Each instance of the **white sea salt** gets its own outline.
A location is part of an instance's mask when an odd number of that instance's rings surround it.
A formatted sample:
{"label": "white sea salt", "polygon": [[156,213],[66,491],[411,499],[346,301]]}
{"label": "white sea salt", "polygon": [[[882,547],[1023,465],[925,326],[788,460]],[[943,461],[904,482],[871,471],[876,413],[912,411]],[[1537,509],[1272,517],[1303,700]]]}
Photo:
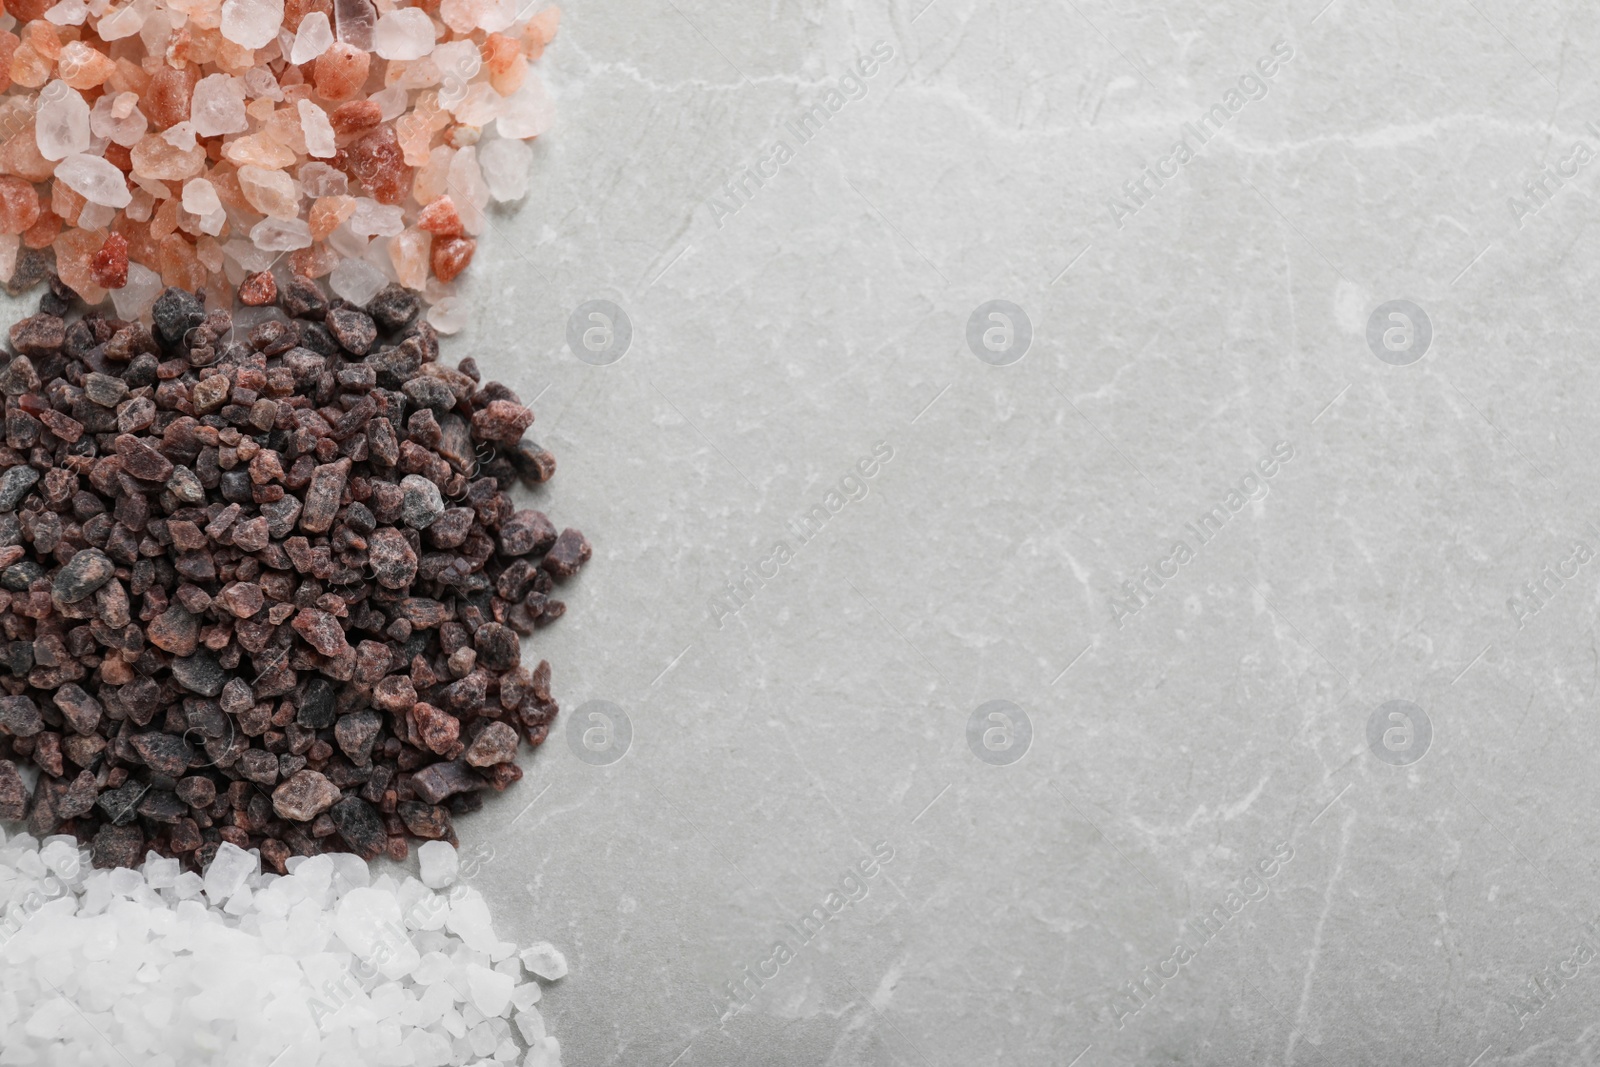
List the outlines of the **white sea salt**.
{"label": "white sea salt", "polygon": [[[475,889],[461,885],[439,894],[410,877],[371,876],[365,863],[344,854],[292,858],[287,876],[260,872],[254,855],[225,844],[204,879],[151,852],[139,870],[92,870],[88,850],[59,835],[41,842],[24,833],[0,842],[0,909],[15,922],[0,927],[0,1064],[101,1063],[109,1046],[135,1064],[411,1065],[415,1067],[497,1063],[560,1067],[560,1047],[533,1006],[540,990],[446,932],[414,932],[413,913],[477,915],[486,911]],[[214,887],[229,900],[225,909],[208,903]]]}

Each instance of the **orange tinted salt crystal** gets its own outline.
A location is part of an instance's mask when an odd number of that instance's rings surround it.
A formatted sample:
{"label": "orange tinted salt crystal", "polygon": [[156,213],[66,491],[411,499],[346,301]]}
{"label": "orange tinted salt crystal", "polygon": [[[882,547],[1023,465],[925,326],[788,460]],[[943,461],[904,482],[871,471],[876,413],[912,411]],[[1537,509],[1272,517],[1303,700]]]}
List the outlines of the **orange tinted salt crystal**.
{"label": "orange tinted salt crystal", "polygon": [[237,165],[252,165],[270,169],[283,169],[293,165],[297,160],[293,150],[265,133],[257,133],[239,137],[225,144],[222,151],[224,157]]}
{"label": "orange tinted salt crystal", "polygon": [[26,23],[21,32],[22,41],[33,48],[37,54],[46,60],[53,62],[59,57],[62,47],[62,41],[58,29],[48,21],[38,20]]}
{"label": "orange tinted salt crystal", "polygon": [[356,204],[355,198],[350,195],[317,198],[313,203],[308,216],[308,224],[313,240],[319,241],[324,239],[355,212]]}
{"label": "orange tinted salt crystal", "polygon": [[151,237],[158,244],[177,229],[178,214],[181,209],[181,201],[175,197],[162,201],[155,212],[149,227]]}
{"label": "orange tinted salt crystal", "polygon": [[42,156],[37,145],[34,120],[30,118],[17,127],[15,132],[0,148],[0,172],[13,174],[34,182],[43,182],[53,174],[56,164]]}
{"label": "orange tinted salt crystal", "polygon": [[109,78],[106,84],[107,91],[118,92],[131,92],[140,97],[148,90],[150,75],[138,64],[125,57],[115,60],[116,70]]}
{"label": "orange tinted salt crystal", "polygon": [[418,204],[427,205],[447,193],[449,167],[455,153],[454,149],[444,145],[439,145],[430,150],[426,164],[416,169],[412,190],[413,197]]}
{"label": "orange tinted salt crystal", "polygon": [[337,136],[346,137],[373,129],[382,122],[382,111],[380,105],[369,99],[347,101],[337,106],[329,116],[329,122]]}
{"label": "orange tinted salt crystal", "polygon": [[106,289],[94,280],[91,265],[92,259],[104,245],[107,233],[99,229],[69,229],[61,231],[53,243],[56,254],[58,276],[89,304],[98,303],[107,296]]}
{"label": "orange tinted salt crystal", "polygon": [[390,240],[388,251],[400,285],[419,291],[427,284],[432,237],[418,229],[408,227]]}
{"label": "orange tinted salt crystal", "polygon": [[46,11],[54,5],[53,0],[9,0],[5,4],[5,11],[14,17],[18,22],[23,24],[43,19]]}
{"label": "orange tinted salt crystal", "polygon": [[467,267],[474,255],[476,243],[472,238],[465,237],[440,238],[433,242],[430,257],[434,275],[442,282],[451,282]]}
{"label": "orange tinted salt crystal", "polygon": [[193,67],[180,70],[164,65],[151,76],[148,88],[140,100],[140,107],[155,128],[161,130],[188,119],[190,114],[190,103],[199,74]]}
{"label": "orange tinted salt crystal", "polygon": [[11,67],[14,56],[20,42],[18,37],[8,31],[0,31],[0,93],[11,85]]}
{"label": "orange tinted salt crystal", "polygon": [[29,88],[42,87],[51,75],[52,61],[43,57],[30,43],[24,42],[15,51],[12,56],[9,69],[10,80],[14,83]]}
{"label": "orange tinted salt crystal", "polygon": [[134,174],[163,181],[179,181],[199,174],[204,168],[206,157],[205,149],[197,143],[193,148],[185,150],[171,144],[158,134],[147,134],[131,151],[130,156]]}
{"label": "orange tinted salt crystal", "polygon": [[41,212],[39,219],[22,236],[24,246],[35,249],[42,249],[50,246],[62,230],[62,220],[52,212],[46,210]]}
{"label": "orange tinted salt crystal", "polygon": [[314,279],[326,276],[340,263],[341,257],[324,243],[318,242],[306,248],[293,251],[288,258],[288,266],[293,273]]}
{"label": "orange tinted salt crystal", "polygon": [[86,90],[102,85],[116,70],[116,63],[102,52],[80,41],[75,41],[65,45],[58,61],[58,72],[63,81],[75,89]]}
{"label": "orange tinted salt crystal", "polygon": [[133,221],[124,213],[113,222],[111,228],[128,242],[130,261],[148,265],[157,263],[159,258],[158,245],[149,225]]}
{"label": "orange tinted salt crystal", "polygon": [[499,33],[490,33],[481,48],[484,61],[489,71],[491,87],[501,96],[509,96],[519,88],[525,76],[527,63],[522,54],[520,43],[512,37]]}
{"label": "orange tinted salt crystal", "polygon": [[535,14],[524,27],[522,33],[522,50],[529,60],[538,60],[545,47],[555,38],[559,25],[561,12],[559,8],[553,5]]}
{"label": "orange tinted salt crystal", "polygon": [[22,234],[38,221],[41,210],[39,198],[32,184],[22,178],[7,175],[0,178],[0,233],[11,235]]}
{"label": "orange tinted salt crystal", "polygon": [[107,289],[120,289],[127,284],[129,260],[127,240],[120,234],[113,232],[107,235],[101,248],[90,260],[90,274],[95,283]]}
{"label": "orange tinted salt crystal", "polygon": [[418,215],[416,224],[417,228],[435,236],[446,237],[460,236],[463,232],[461,220],[453,201],[447,194],[430,202]]}
{"label": "orange tinted salt crystal", "polygon": [[200,263],[193,247],[181,234],[173,233],[160,242],[160,273],[166,285],[179,287],[192,291],[205,286],[208,273]]}
{"label": "orange tinted salt crystal", "polygon": [[323,99],[333,102],[339,102],[350,99],[359,92],[367,77],[371,58],[369,54],[343,42],[337,42],[314,61],[313,79],[317,92]]}

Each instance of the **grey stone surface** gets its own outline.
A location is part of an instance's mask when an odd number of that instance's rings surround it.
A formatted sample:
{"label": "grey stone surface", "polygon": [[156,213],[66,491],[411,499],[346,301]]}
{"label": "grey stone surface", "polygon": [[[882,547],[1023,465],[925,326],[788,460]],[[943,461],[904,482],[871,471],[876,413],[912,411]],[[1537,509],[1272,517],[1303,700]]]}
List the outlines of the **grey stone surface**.
{"label": "grey stone surface", "polygon": [[[540,1005],[572,1065],[1534,1064],[1587,1062],[1600,1052],[1595,1016],[1600,786],[1593,772],[1600,530],[1596,478],[1594,182],[1600,146],[1596,11],[1578,4],[1215,3],[1172,7],[951,0],[763,5],[577,0],[541,67],[561,109],[522,204],[499,211],[461,288],[474,314],[469,332],[444,342],[531,401],[561,472],[523,502],[589,534],[595,559],[566,589],[567,616],[525,644],[553,664],[562,717],[521,783],[460,824],[468,881],[489,893],[505,936],[554,940],[572,964]],[[888,856],[812,939],[792,928],[877,850]],[[731,1015],[726,986],[772,959],[778,940],[794,950]],[[834,92],[838,108],[804,144],[788,124]],[[1018,323],[972,316],[992,300],[1022,309],[1032,335],[1017,359]],[[1173,163],[1177,139],[1237,100],[1206,141]],[[846,76],[879,42],[892,53],[869,78]],[[1422,310],[1421,322],[1371,316],[1394,300]],[[1242,81],[1283,41],[1272,77]],[[828,521],[809,536],[795,531],[818,506]]]}
{"label": "grey stone surface", "polygon": [[[534,435],[558,452],[561,473],[533,504],[590,534],[596,558],[568,591],[569,614],[528,644],[552,662],[564,716],[522,783],[461,827],[501,924],[563,945],[573,969],[541,1005],[573,1064],[1461,1064],[1585,1062],[1599,1051],[1587,923],[1600,914],[1594,761],[1598,565],[1564,562],[1597,546],[1593,251],[1597,14],[1576,5],[1207,4],[1183,9],[913,0],[888,6],[574,3],[545,64],[562,116],[541,144],[528,201],[497,216],[466,284],[477,319],[450,347],[537,400]],[[576,758],[566,720],[586,701],[613,701],[628,717],[631,745],[621,760]],[[632,329],[627,352],[573,353],[568,316],[596,299],[616,304]],[[809,943],[790,928],[881,842],[894,855]],[[1023,309],[1032,337],[1018,359],[1004,330],[974,353],[969,320],[996,299]],[[969,748],[969,719],[992,700],[1024,709],[1032,744],[1014,763],[991,758],[1014,727],[984,717]],[[725,986],[770,959],[780,939],[796,951],[731,1018]],[[1541,207],[1523,188],[1583,144],[1587,163]],[[1181,167],[1167,161],[1185,128],[1236,99],[1239,105]],[[853,93],[806,144],[786,124],[835,89]],[[893,52],[857,93],[844,74],[880,41]],[[1432,730],[1418,759],[1422,723],[1373,716],[1390,701],[1412,701]],[[808,540],[795,527],[833,491],[843,506]],[[1391,300],[1418,307],[1430,324],[1379,316]],[[1523,588],[1562,567],[1537,612]],[[766,162],[740,202],[726,184]],[[1282,41],[1271,78],[1245,79]],[[1124,191],[1158,163],[1174,176]],[[851,480],[876,447],[893,457]]]}

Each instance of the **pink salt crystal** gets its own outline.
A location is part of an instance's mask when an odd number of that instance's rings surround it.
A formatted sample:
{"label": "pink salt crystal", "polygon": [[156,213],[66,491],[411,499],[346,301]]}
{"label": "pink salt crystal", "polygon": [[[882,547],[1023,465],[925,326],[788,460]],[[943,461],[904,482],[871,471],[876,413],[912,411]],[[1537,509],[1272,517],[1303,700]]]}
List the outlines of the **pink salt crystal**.
{"label": "pink salt crystal", "polygon": [[310,62],[318,57],[334,43],[335,39],[327,14],[321,11],[313,11],[303,18],[296,33],[289,57],[291,63],[297,65]]}
{"label": "pink salt crystal", "polygon": [[98,98],[91,112],[91,129],[95,136],[104,138],[124,147],[131,147],[139,142],[148,128],[148,121],[138,106],[139,97],[131,91],[113,94],[108,93]]}
{"label": "pink salt crystal", "polygon": [[271,169],[282,169],[293,165],[296,161],[294,151],[262,133],[244,135],[224,144],[223,156],[237,165],[253,165]]}
{"label": "pink salt crystal", "polygon": [[355,198],[347,195],[339,195],[319,198],[312,204],[309,214],[310,231],[315,240],[325,240],[338,226],[352,215],[356,208]]}
{"label": "pink salt crystal", "polygon": [[502,137],[525,139],[539,136],[549,129],[554,120],[554,106],[541,80],[535,72],[529,71],[515,95],[509,98],[497,120],[496,128]]}
{"label": "pink salt crystal", "polygon": [[131,155],[134,173],[164,181],[180,181],[200,173],[204,167],[206,155],[204,148],[196,145],[186,151],[168,142],[159,135],[148,135],[133,147]]}
{"label": "pink salt crystal", "polygon": [[245,108],[245,95],[243,82],[226,74],[213,74],[200,79],[195,88],[191,105],[191,121],[196,134],[203,137],[245,132],[249,128]]}
{"label": "pink salt crystal", "polygon": [[388,250],[399,284],[413,290],[421,290],[427,282],[432,236],[418,229],[407,228],[391,240]]}
{"label": "pink salt crystal", "polygon": [[397,8],[378,17],[373,36],[373,49],[382,58],[390,60],[418,60],[433,51],[435,44],[435,31],[433,23],[426,12],[417,8]]}
{"label": "pink salt crystal", "polygon": [[247,202],[262,214],[281,219],[296,219],[299,213],[299,193],[292,177],[281,170],[270,170],[250,165],[242,165],[237,172],[241,189]]}

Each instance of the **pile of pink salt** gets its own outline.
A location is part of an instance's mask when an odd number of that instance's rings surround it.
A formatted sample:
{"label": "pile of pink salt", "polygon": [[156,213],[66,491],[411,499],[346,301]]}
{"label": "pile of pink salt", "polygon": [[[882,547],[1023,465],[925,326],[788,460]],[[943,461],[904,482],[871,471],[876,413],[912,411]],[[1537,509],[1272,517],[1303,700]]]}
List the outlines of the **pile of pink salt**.
{"label": "pile of pink salt", "polygon": [[515,201],[526,194],[533,154],[526,143],[550,128],[554,107],[531,64],[555,35],[560,13],[554,6],[535,12],[521,0],[422,0],[411,7],[391,0],[6,0],[0,27],[0,281],[13,282],[21,260],[53,252],[59,279],[91,305],[110,297],[120,318],[144,318],[164,286],[206,290],[208,304],[271,304],[285,270],[325,281],[336,295],[361,306],[392,282],[419,292],[442,333],[460,328],[451,285],[473,257],[490,201]]}

